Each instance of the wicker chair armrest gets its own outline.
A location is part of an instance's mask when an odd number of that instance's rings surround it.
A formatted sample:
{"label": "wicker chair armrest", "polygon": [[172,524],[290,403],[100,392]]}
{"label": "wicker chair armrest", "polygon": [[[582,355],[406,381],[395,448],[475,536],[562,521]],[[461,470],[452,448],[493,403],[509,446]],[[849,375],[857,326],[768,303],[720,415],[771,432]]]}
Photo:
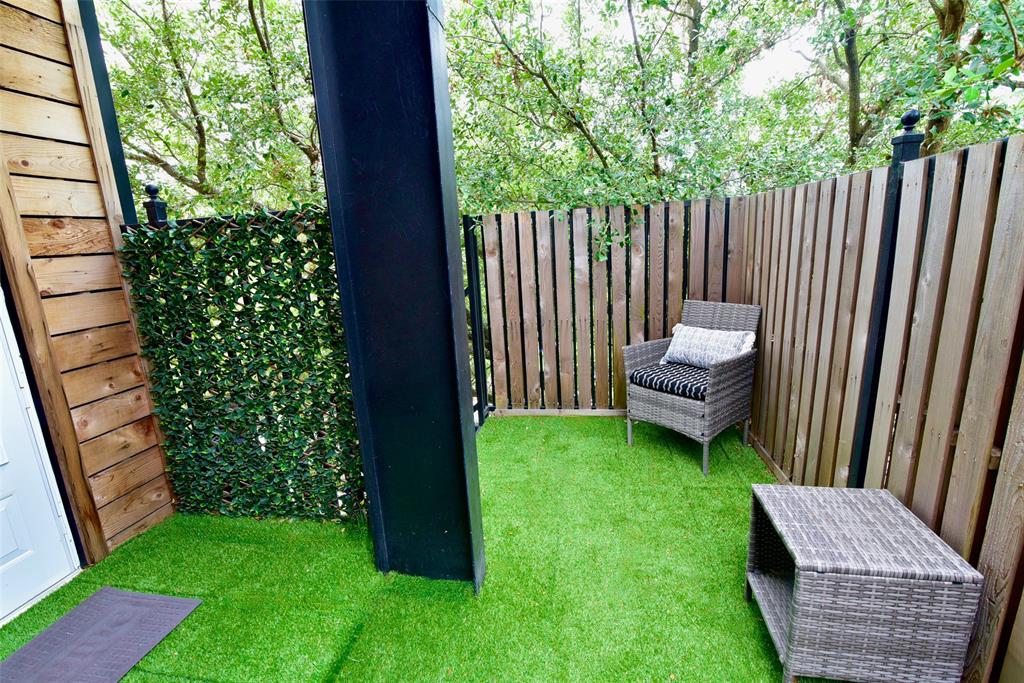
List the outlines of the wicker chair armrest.
{"label": "wicker chair armrest", "polygon": [[707,401],[720,398],[720,393],[742,388],[747,395],[752,385],[756,361],[756,350],[752,350],[732,358],[712,365],[709,370]]}
{"label": "wicker chair armrest", "polygon": [[667,338],[659,340],[650,341],[623,347],[623,356],[626,376],[627,380],[634,370],[651,365],[660,361],[668,349],[671,339]]}

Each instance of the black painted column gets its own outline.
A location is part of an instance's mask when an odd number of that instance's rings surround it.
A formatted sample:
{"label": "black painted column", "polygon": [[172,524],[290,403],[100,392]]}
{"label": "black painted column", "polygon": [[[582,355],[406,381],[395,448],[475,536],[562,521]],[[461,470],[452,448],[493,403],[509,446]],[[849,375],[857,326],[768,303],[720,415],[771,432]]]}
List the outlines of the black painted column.
{"label": "black painted column", "polygon": [[370,523],[378,569],[430,577],[473,580],[479,588],[485,572],[473,418],[447,71],[440,1],[303,0],[339,284],[352,370],[352,381],[370,509]]}

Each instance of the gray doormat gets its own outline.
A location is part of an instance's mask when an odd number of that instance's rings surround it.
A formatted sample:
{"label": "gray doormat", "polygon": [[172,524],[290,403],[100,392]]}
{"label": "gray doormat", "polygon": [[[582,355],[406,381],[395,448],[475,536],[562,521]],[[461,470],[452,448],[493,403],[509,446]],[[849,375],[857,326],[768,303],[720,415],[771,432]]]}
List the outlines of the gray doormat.
{"label": "gray doormat", "polygon": [[105,586],[77,606],[28,643],[0,663],[0,681],[7,683],[65,681],[96,683],[117,682],[202,602],[198,600],[123,591]]}

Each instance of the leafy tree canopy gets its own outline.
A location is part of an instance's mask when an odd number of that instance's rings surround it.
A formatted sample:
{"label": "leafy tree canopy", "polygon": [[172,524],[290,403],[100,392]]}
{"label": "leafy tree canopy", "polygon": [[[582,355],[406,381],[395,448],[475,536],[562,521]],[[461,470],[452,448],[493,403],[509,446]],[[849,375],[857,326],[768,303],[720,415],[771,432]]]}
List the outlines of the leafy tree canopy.
{"label": "leafy tree canopy", "polygon": [[[446,23],[460,203],[465,212],[588,205],[753,192],[885,163],[900,114],[911,106],[922,109],[926,154],[1024,131],[1024,0],[814,0],[454,0],[448,3]],[[135,183],[157,178],[176,213],[221,213],[263,205],[278,208],[294,201],[322,201],[321,168],[301,12],[298,0],[206,0],[174,1],[108,0],[103,19],[117,107]],[[794,36],[806,36],[806,70],[764,89],[743,87],[750,63],[771,59],[771,49]]]}

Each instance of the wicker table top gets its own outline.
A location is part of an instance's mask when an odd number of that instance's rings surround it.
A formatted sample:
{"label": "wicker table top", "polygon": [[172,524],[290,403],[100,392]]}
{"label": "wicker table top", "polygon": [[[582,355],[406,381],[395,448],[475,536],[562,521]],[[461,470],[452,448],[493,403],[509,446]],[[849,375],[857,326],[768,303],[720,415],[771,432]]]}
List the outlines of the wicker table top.
{"label": "wicker table top", "polygon": [[753,492],[792,556],[798,570],[967,583],[982,583],[983,577],[888,491],[875,489],[855,489],[758,484],[753,486]]}

